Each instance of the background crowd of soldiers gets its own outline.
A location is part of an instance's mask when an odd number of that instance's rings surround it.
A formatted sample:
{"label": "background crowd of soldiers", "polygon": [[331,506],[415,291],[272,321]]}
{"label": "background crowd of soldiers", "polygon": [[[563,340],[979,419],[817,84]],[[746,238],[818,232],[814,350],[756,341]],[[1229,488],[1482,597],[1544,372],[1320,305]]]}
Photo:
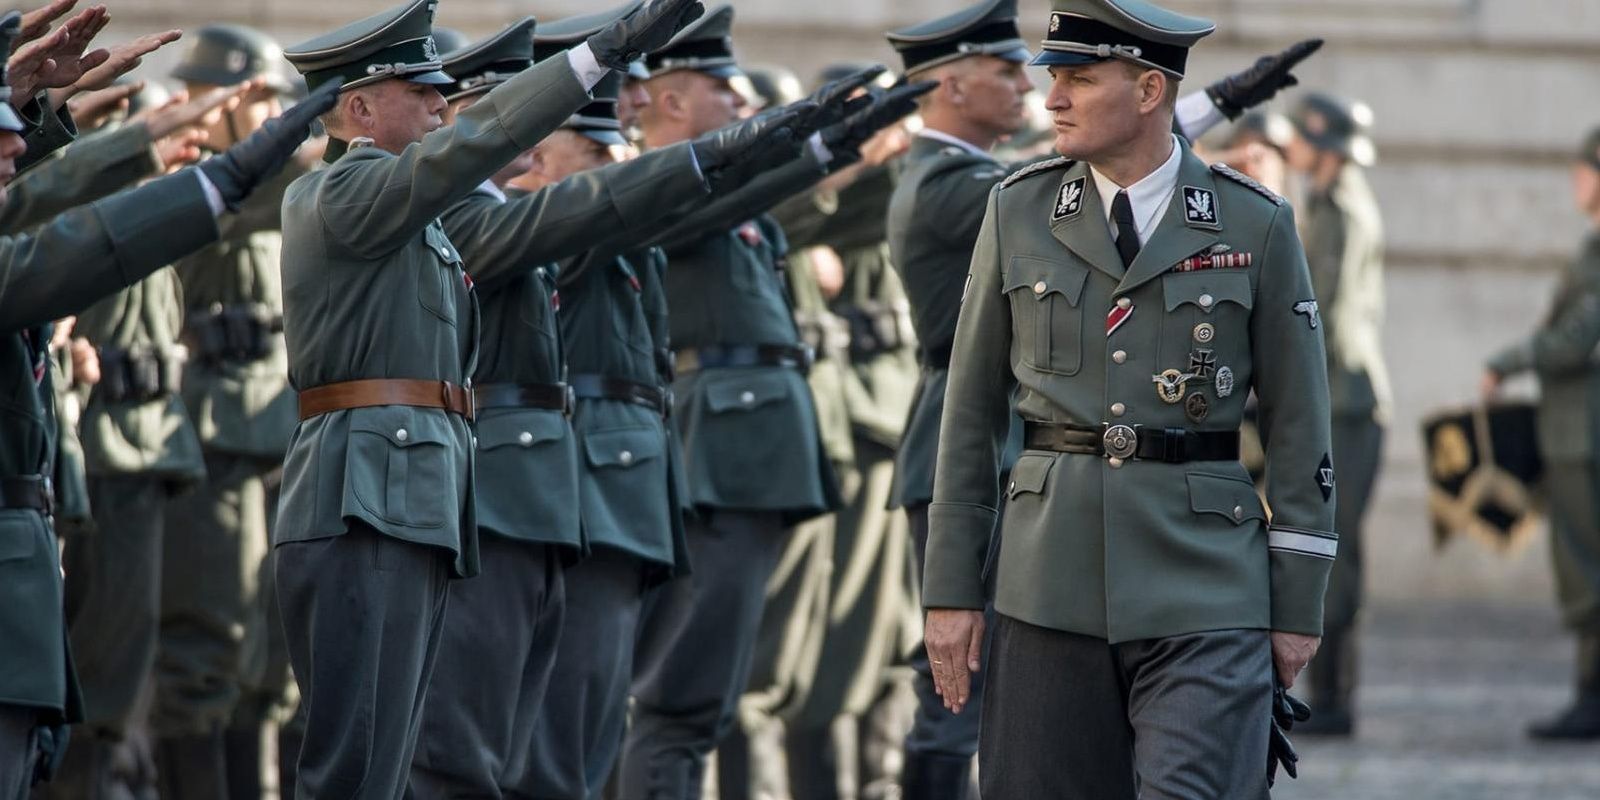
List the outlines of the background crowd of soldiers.
{"label": "background crowd of soldiers", "polygon": [[[889,36],[907,80],[858,63],[826,69],[811,93],[786,69],[737,67],[731,47],[732,8],[662,0],[560,21],[521,20],[479,43],[431,25],[435,3],[419,0],[288,50],[304,82],[284,77],[285,52],[264,33],[232,24],[192,30],[170,82],[126,78],[142,56],[180,38],[177,30],[94,51],[107,11],[62,0],[5,22],[12,94],[0,125],[25,144],[2,213],[0,382],[0,703],[27,713],[0,718],[0,796],[65,797],[257,798],[263,794],[263,736],[275,729],[280,792],[313,797],[447,796],[630,797],[855,797],[962,798],[972,783],[979,715],[953,715],[932,689],[918,594],[944,382],[972,248],[991,188],[1050,149],[1009,0],[991,0]],[[1328,344],[1342,537],[1309,695],[1317,715],[1296,730],[1349,735],[1353,725],[1361,518],[1377,474],[1388,390],[1377,334],[1382,312],[1382,224],[1361,170],[1373,161],[1365,106],[1310,92],[1289,117],[1245,112],[1294,83],[1289,69],[1316,49],[1308,42],[1179,100],[1178,133],[1193,140],[1234,119],[1206,152],[1295,200]],[[336,135],[299,142],[341,91],[389,80],[442,93],[444,130],[401,143],[404,178],[333,169],[390,143]],[[362,378],[392,377],[452,380],[475,400],[436,418],[367,401],[311,407],[295,390]],[[1542,735],[1600,734],[1600,649],[1588,635],[1580,705]],[[361,569],[404,576],[380,592],[370,575],[337,572],[326,521],[372,533]],[[348,264],[380,264],[416,242],[427,271],[375,279]],[[1593,590],[1569,574],[1577,627],[1592,626]],[[469,417],[476,469],[451,442]],[[275,578],[272,544],[287,542],[293,570]],[[1520,351],[1497,360],[1497,375],[1536,365]],[[441,358],[472,381],[432,373]]]}

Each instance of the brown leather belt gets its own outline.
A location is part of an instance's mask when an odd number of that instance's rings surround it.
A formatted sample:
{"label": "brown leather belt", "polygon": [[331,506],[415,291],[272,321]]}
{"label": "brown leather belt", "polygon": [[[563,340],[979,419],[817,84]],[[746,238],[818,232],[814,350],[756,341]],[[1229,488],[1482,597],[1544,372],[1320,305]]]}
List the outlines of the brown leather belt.
{"label": "brown leather belt", "polygon": [[478,409],[526,408],[561,411],[570,415],[573,406],[572,391],[565,383],[539,384],[517,384],[503,383],[475,386],[475,401]]}
{"label": "brown leather belt", "polygon": [[405,379],[368,379],[332,383],[299,392],[299,411],[301,420],[334,411],[379,406],[406,406],[439,409],[462,416],[470,421],[474,416],[473,398],[470,389],[445,381]]}
{"label": "brown leather belt", "polygon": [[37,475],[10,477],[0,477],[0,508],[11,509],[35,509],[48,516],[52,513],[53,493],[50,480],[46,477]]}

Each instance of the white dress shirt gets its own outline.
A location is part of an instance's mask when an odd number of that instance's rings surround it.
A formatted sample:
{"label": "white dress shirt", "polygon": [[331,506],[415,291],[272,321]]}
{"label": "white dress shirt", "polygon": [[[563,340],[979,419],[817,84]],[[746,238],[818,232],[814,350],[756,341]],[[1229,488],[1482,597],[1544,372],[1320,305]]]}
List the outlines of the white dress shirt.
{"label": "white dress shirt", "polygon": [[1111,219],[1111,208],[1117,194],[1125,190],[1128,194],[1141,246],[1148,242],[1155,228],[1166,211],[1176,190],[1177,176],[1181,165],[1182,147],[1174,134],[1172,152],[1166,162],[1132,186],[1123,188],[1091,166],[1090,171],[1103,205],[1109,229],[1115,240],[1116,228]]}
{"label": "white dress shirt", "polygon": [[926,138],[959,148],[979,156],[991,160],[995,159],[991,153],[956,136],[928,127],[924,127],[915,135]]}

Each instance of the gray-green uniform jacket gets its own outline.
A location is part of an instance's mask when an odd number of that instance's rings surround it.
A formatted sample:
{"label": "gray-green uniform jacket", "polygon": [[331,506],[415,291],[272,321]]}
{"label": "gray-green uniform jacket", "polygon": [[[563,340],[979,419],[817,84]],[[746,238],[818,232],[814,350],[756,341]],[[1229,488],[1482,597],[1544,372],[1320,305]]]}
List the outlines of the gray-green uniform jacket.
{"label": "gray-green uniform jacket", "polygon": [[[1325,354],[1310,281],[1290,207],[1241,176],[1210,170],[1185,146],[1170,207],[1130,268],[1123,269],[1088,165],[1057,160],[1022,170],[992,193],[972,263],[971,282],[961,309],[943,420],[924,587],[925,606],[982,609],[984,559],[996,516],[1000,444],[1010,416],[1010,386],[1021,385],[1017,408],[1024,420],[1099,426],[1106,424],[1237,432],[1250,388],[1257,392],[1267,453],[1267,496],[1272,524],[1244,467],[1235,460],[1170,463],[1027,450],[1012,470],[998,562],[996,610],[1028,623],[1120,642],[1220,629],[1267,629],[1317,635],[1322,627],[1322,596],[1336,550]],[[1188,382],[1182,403],[1164,403],[1152,378],[1169,369],[1189,371],[1193,351],[1204,348],[1235,377],[1231,391],[1219,380]],[[1178,272],[1173,267],[1220,244],[1252,257],[1252,265]],[[1210,410],[1199,422],[1186,417],[1187,395],[1202,395]],[[1108,314],[1126,298],[1133,313],[1108,336]]]}
{"label": "gray-green uniform jacket", "polygon": [[1579,256],[1562,272],[1549,314],[1537,331],[1491,358],[1489,368],[1503,377],[1533,370],[1540,379],[1541,395],[1537,419],[1540,453],[1546,461],[1562,463],[1593,461],[1600,450],[1600,365],[1595,359],[1595,348],[1600,342],[1600,231],[1591,232]]}
{"label": "gray-green uniform jacket", "polygon": [[[284,197],[282,271],[290,382],[298,390],[357,379],[421,379],[466,384],[475,370],[480,323],[476,299],[461,258],[437,218],[520,153],[536,144],[590,98],[564,57],[540,63],[494,89],[458,117],[455,125],[433,132],[397,156],[371,147],[329,152],[334,164],[296,179]],[[346,519],[360,519],[387,536],[450,550],[458,575],[477,571],[471,432],[465,418],[436,409],[386,406],[330,412],[300,422],[289,442],[276,543],[336,536],[346,532]]]}
{"label": "gray-green uniform jacket", "polygon": [[[0,239],[0,387],[0,476],[50,475],[55,447],[55,424],[45,351],[50,321],[75,313],[117,287],[124,286],[215,238],[217,230],[202,188],[192,171],[186,171],[61,215],[31,235]],[[80,713],[66,645],[59,560],[50,521],[36,510],[0,508],[0,643],[0,703],[35,707],[53,716],[71,719]]]}
{"label": "gray-green uniform jacket", "polygon": [[[481,305],[483,333],[473,382],[481,387],[497,384],[553,384],[564,379],[565,371],[557,312],[554,260],[571,256],[606,238],[647,221],[670,206],[666,198],[705,191],[687,144],[654,153],[650,162],[632,162],[584,173],[535,193],[518,193],[504,201],[482,188],[452,206],[442,217],[445,232],[459,247],[475,281]],[[477,505],[479,527],[500,535],[522,540],[580,547],[578,451],[568,418],[562,411],[527,408],[485,409],[474,426],[478,442]]]}
{"label": "gray-green uniform jacket", "polygon": [[99,199],[158,173],[162,166],[146,127],[142,125],[126,125],[88,135],[40,162],[36,168],[20,175],[7,188],[6,202],[0,208],[0,230],[14,232],[42,223],[79,205]]}
{"label": "gray-green uniform jacket", "polygon": [[954,340],[961,297],[989,193],[1010,171],[991,157],[920,135],[913,141],[889,205],[887,232],[892,265],[899,271],[910,308],[923,368],[896,461],[895,485],[890,497],[892,507],[920,505],[932,501],[939,428],[948,377],[946,359]]}
{"label": "gray-green uniform jacket", "polygon": [[[204,449],[236,455],[275,460],[282,458],[297,420],[296,393],[289,387],[287,358],[281,326],[283,306],[280,271],[282,199],[288,185],[307,171],[293,161],[282,173],[252,193],[237,212],[220,220],[222,241],[174,264],[182,283],[190,358],[185,369],[182,395]],[[219,345],[233,352],[207,352]],[[239,341],[260,337],[258,342]]]}
{"label": "gray-green uniform jacket", "polygon": [[1366,416],[1381,422],[1387,418],[1391,401],[1389,380],[1382,353],[1380,331],[1384,309],[1383,230],[1379,208],[1362,168],[1350,163],[1326,191],[1315,191],[1308,197],[1301,219],[1301,229],[1315,296],[1319,302],[1328,356],[1332,414]]}

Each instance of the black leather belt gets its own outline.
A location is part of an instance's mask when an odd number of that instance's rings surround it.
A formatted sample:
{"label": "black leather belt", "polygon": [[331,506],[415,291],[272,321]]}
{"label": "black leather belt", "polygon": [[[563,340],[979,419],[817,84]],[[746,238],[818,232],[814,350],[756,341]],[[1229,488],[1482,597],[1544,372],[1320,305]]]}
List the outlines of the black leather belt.
{"label": "black leather belt", "polygon": [[595,374],[582,374],[569,377],[569,383],[576,397],[587,399],[607,399],[631,403],[651,409],[665,417],[670,415],[671,405],[670,395],[657,387],[625,379]]}
{"label": "black leather belt", "polygon": [[1048,450],[1065,453],[1086,454],[1124,460],[1149,460],[1170,463],[1234,460],[1239,458],[1239,434],[1235,431],[1211,431],[1201,432],[1178,428],[1156,428],[1139,425],[1109,424],[1089,426],[1060,423],[1026,422],[1025,427],[1025,446],[1029,449]]}
{"label": "black leather belt", "polygon": [[816,359],[814,353],[809,347],[794,345],[712,345],[703,347],[678,349],[675,356],[676,372],[680,375],[697,370],[706,369],[769,366],[790,367],[807,372]]}
{"label": "black leather belt", "polygon": [[954,343],[936,347],[919,347],[917,353],[918,362],[926,369],[939,369],[944,370],[949,368]]}
{"label": "black leather belt", "polygon": [[518,408],[552,410],[570,414],[573,406],[573,390],[566,383],[536,384],[514,384],[504,383],[480,385],[473,387],[476,410]]}
{"label": "black leather belt", "polygon": [[0,478],[0,508],[11,509],[30,509],[37,510],[48,516],[53,510],[53,492],[48,478],[37,475]]}

